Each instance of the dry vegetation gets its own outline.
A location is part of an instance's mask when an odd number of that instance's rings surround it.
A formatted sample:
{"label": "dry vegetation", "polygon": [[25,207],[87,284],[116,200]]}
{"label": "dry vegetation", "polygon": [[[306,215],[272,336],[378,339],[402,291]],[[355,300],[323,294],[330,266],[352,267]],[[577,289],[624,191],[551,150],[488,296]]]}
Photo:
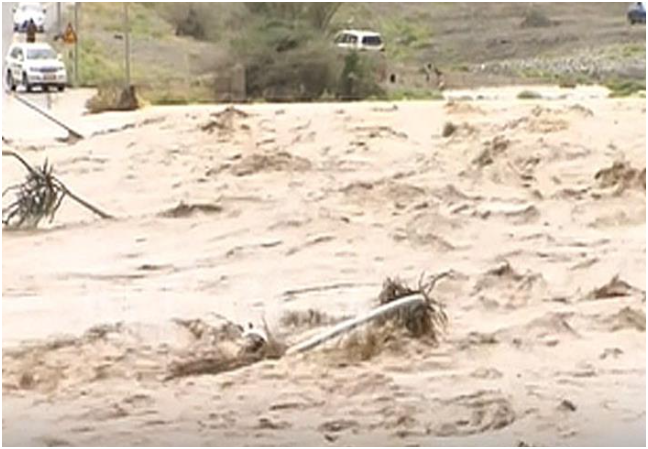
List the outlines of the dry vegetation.
{"label": "dry vegetation", "polygon": [[[250,100],[287,101],[293,100],[306,101],[335,98],[427,99],[436,97],[435,86],[426,81],[421,67],[430,63],[444,71],[446,87],[510,83],[525,81],[550,81],[566,86],[595,82],[608,84],[616,97],[645,89],[645,40],[636,29],[626,28],[623,5],[605,4],[548,4],[529,6],[525,4],[487,4],[477,8],[467,4],[395,4],[290,3],[223,4],[189,2],[185,3],[133,3],[132,18],[134,49],[133,77],[141,95],[156,105],[223,101],[223,84],[215,80],[237,62],[246,67],[246,88]],[[91,85],[121,82],[121,68],[111,55],[121,51],[121,43],[112,36],[119,31],[117,4],[84,4],[83,26],[89,30],[82,46],[82,82]],[[374,29],[382,33],[387,43],[386,52],[381,58],[370,58],[364,53],[357,62],[338,51],[331,43],[334,32],[347,27]],[[637,69],[642,66],[644,74],[639,77]],[[588,38],[574,40],[574,36],[584,35]],[[395,74],[391,83],[387,74]]]}

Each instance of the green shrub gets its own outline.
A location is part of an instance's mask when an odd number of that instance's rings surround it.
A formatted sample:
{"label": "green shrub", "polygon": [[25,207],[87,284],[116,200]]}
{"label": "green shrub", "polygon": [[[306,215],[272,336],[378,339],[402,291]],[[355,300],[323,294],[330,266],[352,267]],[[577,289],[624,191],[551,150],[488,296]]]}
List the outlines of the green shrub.
{"label": "green shrub", "polygon": [[518,99],[521,99],[525,100],[530,99],[542,99],[542,95],[537,92],[529,90],[522,90],[517,96]]}
{"label": "green shrub", "polygon": [[639,80],[631,80],[627,79],[625,80],[613,79],[606,82],[605,85],[610,91],[610,97],[614,98],[627,97],[641,92],[646,90],[645,81]]}

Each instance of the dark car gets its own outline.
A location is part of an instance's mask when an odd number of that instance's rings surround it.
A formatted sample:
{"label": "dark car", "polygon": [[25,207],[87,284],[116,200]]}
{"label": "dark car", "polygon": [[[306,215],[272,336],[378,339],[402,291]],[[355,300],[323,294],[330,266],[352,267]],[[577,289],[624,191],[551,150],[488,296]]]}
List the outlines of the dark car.
{"label": "dark car", "polygon": [[641,23],[646,24],[646,11],[644,2],[636,2],[632,3],[628,10],[627,15],[628,22],[632,25],[636,23]]}

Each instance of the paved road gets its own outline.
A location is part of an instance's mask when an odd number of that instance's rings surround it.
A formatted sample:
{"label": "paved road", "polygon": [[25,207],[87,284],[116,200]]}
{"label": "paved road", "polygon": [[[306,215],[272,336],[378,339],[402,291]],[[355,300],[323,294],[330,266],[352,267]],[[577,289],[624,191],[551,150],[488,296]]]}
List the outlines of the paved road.
{"label": "paved road", "polygon": [[[12,21],[13,14],[12,9],[16,2],[2,2],[2,78],[4,81],[5,69],[5,55],[7,54],[7,50],[11,44],[13,37],[13,19]],[[2,88],[2,108],[4,112],[5,96],[5,92]]]}
{"label": "paved road", "polygon": [[[56,138],[64,138],[68,133],[61,129],[10,96],[3,87],[2,105],[4,114],[2,126],[3,136],[18,141],[22,141],[26,143],[49,141]],[[72,93],[66,92],[62,94],[37,91],[29,94],[25,93],[19,86],[19,92],[30,101],[44,109],[48,109],[57,115],[67,115],[64,110],[67,106],[68,100]],[[14,41],[23,41],[24,35],[13,32],[13,9],[18,2],[2,2],[2,55],[3,63],[2,80],[3,86],[6,73],[5,58],[9,47]],[[54,34],[56,23],[56,6],[54,2],[44,3],[47,8],[45,28],[49,32],[37,35],[39,40],[48,39]]]}

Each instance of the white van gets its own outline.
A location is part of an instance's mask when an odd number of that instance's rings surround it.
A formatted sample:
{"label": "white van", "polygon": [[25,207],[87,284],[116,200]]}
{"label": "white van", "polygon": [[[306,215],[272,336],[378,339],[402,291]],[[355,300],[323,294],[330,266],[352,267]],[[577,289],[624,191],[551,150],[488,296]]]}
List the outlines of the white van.
{"label": "white van", "polygon": [[340,48],[360,50],[377,51],[384,51],[384,44],[381,35],[377,32],[358,30],[343,30],[336,35],[335,44]]}
{"label": "white van", "polygon": [[14,26],[14,31],[18,32],[22,32],[26,31],[29,21],[33,20],[39,32],[44,32],[46,8],[42,6],[40,2],[20,2],[17,7],[12,8],[14,14],[13,19]]}

